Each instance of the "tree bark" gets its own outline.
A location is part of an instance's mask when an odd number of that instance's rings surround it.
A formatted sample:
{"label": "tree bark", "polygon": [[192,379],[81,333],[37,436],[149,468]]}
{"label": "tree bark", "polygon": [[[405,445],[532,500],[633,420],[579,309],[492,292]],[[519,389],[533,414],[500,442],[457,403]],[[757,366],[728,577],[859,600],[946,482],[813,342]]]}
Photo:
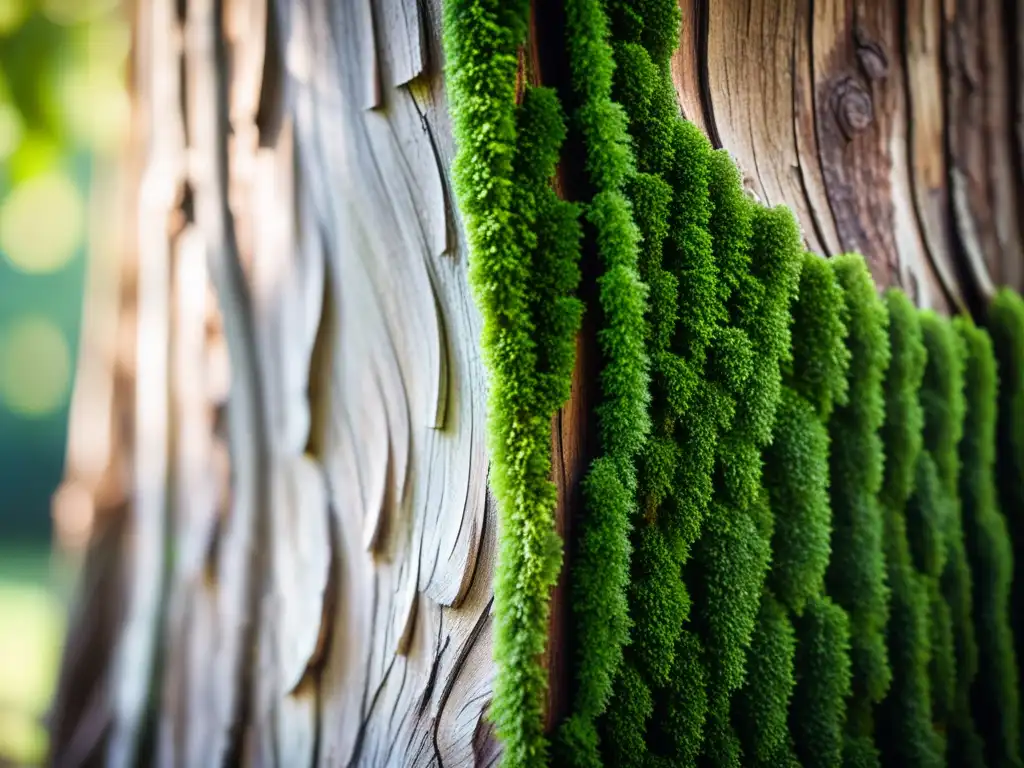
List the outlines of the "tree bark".
{"label": "tree bark", "polygon": [[[501,753],[486,715],[492,687],[491,613],[496,527],[485,442],[485,377],[478,346],[479,320],[466,280],[467,247],[449,177],[453,148],[440,39],[441,0],[138,0],[132,5],[134,127],[119,174],[127,219],[114,261],[91,278],[65,484],[55,498],[56,517],[86,500],[93,531],[53,715],[53,764],[490,765]],[[682,113],[735,156],[750,192],[767,204],[787,204],[798,215],[809,248],[828,256],[855,249],[866,255],[878,286],[899,285],[920,305],[977,311],[999,283],[1024,289],[1024,232],[1018,219],[1024,176],[1024,63],[1019,42],[1024,10],[1018,2],[817,0],[679,0],[684,17],[672,72]],[[588,431],[597,359],[592,318],[580,334],[572,398],[551,425],[560,532],[570,543],[580,480],[591,454]],[[566,86],[559,12],[539,2],[522,66],[523,80]],[[571,637],[565,623],[565,568],[554,601],[549,650],[551,727],[565,712]],[[578,153],[567,151],[557,182],[560,193],[573,198]]]}

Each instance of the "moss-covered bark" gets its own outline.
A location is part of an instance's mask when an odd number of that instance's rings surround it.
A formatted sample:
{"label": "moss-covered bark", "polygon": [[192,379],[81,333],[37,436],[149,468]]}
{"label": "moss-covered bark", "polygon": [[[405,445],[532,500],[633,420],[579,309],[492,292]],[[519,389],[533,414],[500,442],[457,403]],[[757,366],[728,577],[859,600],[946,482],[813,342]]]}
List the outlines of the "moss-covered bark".
{"label": "moss-covered bark", "polygon": [[832,511],[831,557],[826,574],[826,592],[849,614],[852,687],[847,702],[847,732],[843,761],[847,766],[877,766],[879,760],[873,737],[873,707],[888,691],[891,675],[884,635],[889,613],[889,591],[886,579],[883,546],[883,516],[877,498],[883,479],[883,452],[880,430],[885,414],[883,381],[890,359],[887,310],[879,297],[862,256],[841,255],[830,262],[843,293],[850,363],[847,374],[847,402],[834,408],[828,424],[831,446],[830,461],[830,499]]}
{"label": "moss-covered bark", "polygon": [[828,597],[819,597],[808,603],[803,615],[794,620],[797,640],[797,652],[795,666],[797,682],[790,714],[790,727],[796,746],[796,752],[803,768],[822,768],[840,765],[844,746],[844,703],[850,691],[849,621],[846,612]]}
{"label": "moss-covered bark", "polygon": [[995,481],[996,424],[997,412],[997,373],[991,338],[968,319],[958,318],[954,322],[966,346],[965,391],[966,411],[960,453],[961,462],[960,489],[967,553],[973,580],[974,619],[979,652],[979,669],[972,691],[972,706],[977,726],[983,738],[987,763],[997,766],[1020,766],[1020,723],[1017,661],[1009,622],[1010,588],[1013,569],[1012,552],[1005,519],[998,508]]}
{"label": "moss-covered bark", "polygon": [[575,685],[571,716],[559,732],[559,762],[566,765],[589,766],[600,765],[596,719],[602,714],[611,695],[613,679],[622,662],[622,649],[628,640],[630,622],[627,609],[630,566],[629,535],[635,519],[637,484],[635,458],[650,430],[648,332],[644,317],[647,290],[638,273],[639,242],[642,235],[652,249],[660,247],[650,225],[668,202],[658,197],[665,187],[644,187],[636,220],[648,226],[638,230],[625,192],[627,181],[635,172],[624,110],[612,100],[613,58],[606,15],[599,0],[566,0],[566,27],[574,108],[571,121],[583,142],[586,172],[593,192],[586,206],[589,229],[603,270],[598,278],[600,313],[604,325],[598,332],[603,364],[600,379],[602,400],[596,411],[602,448],[583,483],[585,509],[578,526],[579,534],[574,550],[571,605],[576,624]]}
{"label": "moss-covered bark", "polygon": [[908,503],[913,493],[919,468],[923,441],[924,412],[919,397],[927,359],[919,315],[908,298],[899,290],[889,290],[885,297],[888,310],[891,359],[884,382],[886,418],[882,431],[886,456],[884,478],[880,496],[885,518],[885,553],[887,574],[891,592],[891,610],[886,639],[893,676],[888,694],[876,711],[876,740],[886,766],[939,766],[944,763],[943,746],[934,729],[929,667],[932,654],[929,592],[927,580],[914,566],[907,528]]}
{"label": "moss-covered bark", "polygon": [[[792,736],[797,755],[816,764],[830,749],[839,755],[845,712],[845,691],[849,689],[848,622],[842,607],[822,603],[832,526],[829,493],[829,438],[826,422],[834,406],[847,401],[849,353],[844,343],[847,333],[843,292],[829,263],[811,254],[803,254],[797,297],[792,306],[792,351],[783,367],[781,399],[770,445],[764,450],[764,484],[767,489],[774,528],[771,535],[772,563],[767,584],[797,627],[795,677],[772,679],[778,687],[766,696],[762,684],[750,678],[736,704],[758,697],[762,708],[775,707],[775,718],[787,723],[789,698],[799,703],[801,726]],[[799,647],[801,643],[820,642],[815,634],[818,623],[801,620],[810,605],[829,614],[829,633],[837,638],[831,657]],[[759,756],[770,754],[781,760],[790,743],[772,738],[764,745],[759,729],[739,729],[746,751]],[[823,674],[843,679],[828,690],[842,692],[832,697],[812,679]],[[757,656],[758,645],[750,651],[754,669],[770,661]],[[821,669],[829,662],[836,668]]]}
{"label": "moss-covered bark", "polygon": [[576,287],[579,232],[575,208],[554,196],[549,184],[566,130],[557,97],[547,89],[527,89],[520,107],[514,102],[518,47],[525,38],[529,3],[504,3],[487,0],[455,0],[446,4],[444,40],[449,71],[448,82],[458,152],[454,164],[455,184],[469,239],[469,277],[482,317],[481,350],[490,375],[488,438],[491,461],[491,484],[497,499],[501,524],[495,582],[495,689],[491,714],[504,745],[504,765],[531,766],[546,761],[547,747],[542,721],[548,679],[540,657],[546,645],[550,595],[561,562],[561,543],[554,530],[555,487],[551,481],[550,417],[567,396],[581,307],[572,294]]}
{"label": "moss-covered bark", "polygon": [[[996,474],[1000,508],[1005,516],[1012,541],[1015,566],[1011,594],[1011,623],[1015,639],[1015,650],[1020,668],[1020,659],[1024,657],[1024,299],[1011,289],[1002,289],[995,296],[989,308],[987,322],[998,364],[999,387]],[[1018,669],[1021,674],[1018,690],[1024,689],[1024,670]]]}
{"label": "moss-covered bark", "polygon": [[795,684],[794,661],[796,650],[796,637],[788,612],[784,606],[768,592],[762,595],[760,608],[747,661],[747,678],[741,694],[737,696],[733,706],[733,714],[744,751],[745,765],[771,767],[781,765],[783,756],[792,748],[788,721],[791,698]]}
{"label": "moss-covered bark", "polygon": [[[978,663],[972,612],[971,579],[966,557],[958,487],[960,472],[959,444],[963,433],[964,407],[964,354],[962,341],[949,320],[931,311],[921,313],[923,337],[927,352],[927,362],[920,398],[924,413],[924,448],[935,467],[943,509],[936,508],[931,514],[943,516],[945,522],[939,530],[942,538],[943,560],[937,585],[929,586],[932,614],[932,661],[931,668],[933,712],[939,730],[947,735],[947,758],[954,765],[983,766],[979,737],[971,715],[970,694]],[[936,497],[936,492],[924,493],[933,487],[927,478],[918,480],[917,498],[921,501]]]}

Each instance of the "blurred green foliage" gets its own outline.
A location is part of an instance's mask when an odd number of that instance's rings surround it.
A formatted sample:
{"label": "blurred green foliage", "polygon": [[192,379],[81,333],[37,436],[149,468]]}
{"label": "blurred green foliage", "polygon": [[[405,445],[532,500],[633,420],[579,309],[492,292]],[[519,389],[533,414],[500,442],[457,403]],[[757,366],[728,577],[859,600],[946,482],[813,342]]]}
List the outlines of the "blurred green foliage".
{"label": "blurred green foliage", "polygon": [[119,16],[119,0],[0,0],[0,489],[0,641],[0,760],[28,766],[42,762],[47,745],[43,720],[52,692],[62,640],[66,575],[58,580],[60,560],[51,561],[48,537],[50,497],[61,476],[84,281],[87,239],[103,221],[92,221],[87,191],[97,163],[105,160],[124,140],[129,108],[124,76],[130,40],[128,27]]}

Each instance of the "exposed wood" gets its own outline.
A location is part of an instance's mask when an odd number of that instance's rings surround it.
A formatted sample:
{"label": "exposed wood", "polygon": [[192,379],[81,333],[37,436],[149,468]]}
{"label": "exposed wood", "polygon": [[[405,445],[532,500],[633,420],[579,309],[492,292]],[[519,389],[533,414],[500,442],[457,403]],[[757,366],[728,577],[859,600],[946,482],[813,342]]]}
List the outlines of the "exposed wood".
{"label": "exposed wood", "polygon": [[707,123],[707,118],[713,116],[713,110],[708,110],[703,102],[709,93],[701,86],[706,80],[707,59],[701,57],[701,45],[707,37],[704,31],[706,27],[707,5],[699,0],[678,0],[681,11],[680,43],[671,60],[671,71],[683,115],[702,129],[718,147],[722,144],[716,127]]}
{"label": "exposed wood", "polygon": [[1007,49],[1007,31],[1015,26],[1007,11],[1013,4],[962,0],[945,4],[944,39],[945,88],[949,99],[947,117],[953,220],[964,255],[967,275],[973,289],[983,296],[989,296],[997,284],[1009,284],[1020,287],[1023,279],[1020,221],[1021,170],[1013,144],[1019,131],[1012,61]]}
{"label": "exposed wood", "polygon": [[909,156],[913,201],[920,224],[923,244],[945,292],[957,308],[964,309],[964,299],[960,284],[954,244],[948,225],[950,208],[945,139],[945,115],[948,103],[943,87],[942,42],[942,0],[911,0],[905,10],[904,33],[904,62],[908,96],[907,107]]}
{"label": "exposed wood", "polygon": [[802,225],[809,248],[827,255],[853,249],[865,253],[879,286],[900,285],[922,305],[942,308],[974,306],[999,283],[1024,288],[1020,226],[1015,215],[1022,186],[1019,48],[1012,30],[1021,23],[1016,3],[832,0],[828,2],[745,0],[709,4],[706,0],[678,0],[682,14],[681,44],[673,62],[673,77],[683,112],[736,157],[750,189],[763,203],[790,205]]}

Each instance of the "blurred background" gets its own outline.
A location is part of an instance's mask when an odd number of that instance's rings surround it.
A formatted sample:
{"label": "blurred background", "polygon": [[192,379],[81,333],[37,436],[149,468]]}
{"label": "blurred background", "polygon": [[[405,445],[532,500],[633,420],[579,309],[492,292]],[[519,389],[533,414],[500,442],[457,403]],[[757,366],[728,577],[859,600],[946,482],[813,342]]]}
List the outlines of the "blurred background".
{"label": "blurred background", "polygon": [[103,233],[95,230],[114,223],[97,212],[90,190],[126,137],[129,109],[125,83],[130,30],[119,12],[118,0],[0,0],[0,764],[38,765],[46,751],[45,717],[57,672],[68,600],[75,570],[74,548],[51,519],[51,498],[63,472],[70,395],[76,367],[84,285],[88,261],[102,256]]}

